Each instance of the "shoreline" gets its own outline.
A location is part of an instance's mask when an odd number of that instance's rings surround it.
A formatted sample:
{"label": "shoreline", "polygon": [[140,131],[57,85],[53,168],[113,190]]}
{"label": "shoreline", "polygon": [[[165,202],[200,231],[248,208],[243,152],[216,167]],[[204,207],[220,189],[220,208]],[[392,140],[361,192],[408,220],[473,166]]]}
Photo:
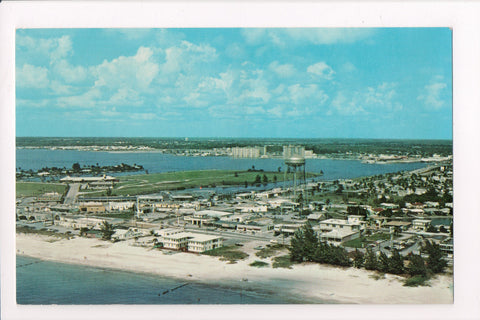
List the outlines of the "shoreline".
{"label": "shoreline", "polygon": [[[255,256],[254,251],[249,252],[249,257],[234,264],[210,256],[176,252],[166,254],[161,251],[131,246],[124,242],[112,243],[96,239],[76,238],[68,240],[39,235],[16,233],[16,254],[48,261],[147,274],[210,285],[246,287],[256,290],[279,292],[285,292],[285,295],[294,297],[303,303],[343,303],[390,304],[394,303],[407,304],[424,304],[453,303],[453,276],[439,275],[430,281],[430,287],[404,287],[401,277],[388,274],[377,280],[371,278],[379,273],[361,269],[345,268],[309,263],[294,266],[290,269],[266,267],[260,268],[248,266],[251,262],[261,259]],[[261,260],[271,263],[271,258]],[[257,244],[252,243],[248,250]]]}

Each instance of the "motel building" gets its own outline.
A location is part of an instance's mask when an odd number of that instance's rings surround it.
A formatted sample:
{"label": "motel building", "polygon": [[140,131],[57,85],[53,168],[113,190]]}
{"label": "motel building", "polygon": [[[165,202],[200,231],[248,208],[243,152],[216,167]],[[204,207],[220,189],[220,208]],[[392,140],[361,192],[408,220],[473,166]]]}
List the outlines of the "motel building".
{"label": "motel building", "polygon": [[339,245],[347,241],[348,241],[359,238],[361,232],[348,230],[335,229],[330,231],[326,232],[320,234],[320,238],[321,240],[330,244]]}
{"label": "motel building", "polygon": [[223,238],[221,237],[209,235],[191,233],[187,232],[181,232],[162,237],[163,247],[167,249],[184,251],[200,253],[210,250],[222,247],[223,245]]}

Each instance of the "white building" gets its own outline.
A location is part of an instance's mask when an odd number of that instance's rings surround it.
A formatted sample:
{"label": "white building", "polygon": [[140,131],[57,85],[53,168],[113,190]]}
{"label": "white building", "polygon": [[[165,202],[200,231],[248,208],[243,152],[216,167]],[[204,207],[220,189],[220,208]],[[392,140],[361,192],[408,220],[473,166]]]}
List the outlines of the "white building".
{"label": "white building", "polygon": [[361,232],[357,231],[343,230],[339,229],[335,229],[328,232],[322,233],[320,235],[320,239],[331,244],[341,244],[347,241],[353,240],[354,239],[359,238]]}
{"label": "white building", "polygon": [[[340,219],[328,219],[323,221],[319,222],[319,226],[322,232],[336,230],[342,230],[353,231],[357,232],[363,229],[363,227],[362,223],[358,222],[355,220],[351,221]],[[354,219],[356,218],[351,218]]]}
{"label": "white building", "polygon": [[180,232],[182,233],[177,233],[163,237],[161,241],[163,243],[163,247],[169,249],[185,251],[195,252],[199,253],[214,249],[219,248],[223,246],[223,238],[218,236],[191,233],[187,232]]}

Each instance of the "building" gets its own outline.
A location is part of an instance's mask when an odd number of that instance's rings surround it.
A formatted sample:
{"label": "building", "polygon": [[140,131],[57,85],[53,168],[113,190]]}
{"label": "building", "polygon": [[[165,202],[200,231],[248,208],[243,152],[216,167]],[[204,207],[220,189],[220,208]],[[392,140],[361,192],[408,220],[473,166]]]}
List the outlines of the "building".
{"label": "building", "polygon": [[87,202],[89,203],[84,203],[79,205],[79,210],[82,212],[92,213],[105,212],[106,210],[106,208],[104,204],[99,202]]}
{"label": "building", "polygon": [[412,221],[413,228],[419,230],[424,231],[428,230],[427,229],[430,225],[431,220],[418,219],[416,219]]}
{"label": "building", "polygon": [[319,222],[319,226],[321,231],[323,232],[335,230],[345,230],[353,232],[358,232],[363,229],[363,227],[362,223],[358,222],[355,220],[351,221],[340,219],[329,219]]}
{"label": "building", "polygon": [[351,240],[359,238],[360,234],[360,232],[358,231],[344,230],[339,229],[336,229],[326,232],[320,234],[320,237],[321,241],[328,242],[326,243],[338,245]]}
{"label": "building", "polygon": [[277,233],[279,233],[287,235],[292,235],[299,229],[304,225],[302,224],[278,224],[274,226],[274,231]]}
{"label": "building", "polygon": [[236,147],[232,148],[232,154],[233,158],[259,158],[259,157],[267,155],[266,146],[262,147],[257,146],[253,147]]}
{"label": "building", "polygon": [[222,247],[223,245],[223,238],[221,237],[210,235],[198,234],[186,232],[180,232],[163,237],[161,241],[164,248],[168,249],[193,252],[200,253]]}

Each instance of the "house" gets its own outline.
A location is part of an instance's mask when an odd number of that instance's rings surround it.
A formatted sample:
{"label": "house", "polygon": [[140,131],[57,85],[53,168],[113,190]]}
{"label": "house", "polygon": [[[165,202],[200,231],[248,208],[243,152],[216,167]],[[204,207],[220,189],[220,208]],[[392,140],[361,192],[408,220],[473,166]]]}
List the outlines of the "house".
{"label": "house", "polygon": [[356,222],[340,219],[329,219],[319,222],[319,226],[321,231],[341,230],[341,229],[351,231],[359,231],[363,229],[363,225],[359,222],[354,221]]}
{"label": "house", "polygon": [[320,234],[320,237],[321,241],[324,241],[330,244],[336,244],[336,245],[344,243],[344,242],[359,238],[360,234],[360,232],[358,231],[344,230],[339,229],[335,229],[330,231],[326,232]]}
{"label": "house", "polygon": [[89,203],[84,203],[80,205],[79,206],[80,211],[82,212],[93,213],[104,212],[107,210],[106,209],[105,205],[99,202],[87,202]]}
{"label": "house", "polygon": [[277,234],[278,233],[289,235],[293,235],[297,230],[303,226],[303,224],[278,224],[274,226],[274,230]]}
{"label": "house", "polygon": [[396,229],[397,230],[404,231],[408,229],[412,224],[412,223],[404,221],[390,221],[386,223],[385,222],[384,226],[394,230]]}
{"label": "house", "polygon": [[426,231],[429,226],[430,226],[431,220],[417,219],[412,220],[413,228],[419,230]]}
{"label": "house", "polygon": [[117,240],[122,240],[133,239],[133,238],[145,236],[145,235],[149,233],[145,231],[137,228],[131,227],[127,230],[121,229],[117,229],[115,233],[112,235],[112,239]]}

